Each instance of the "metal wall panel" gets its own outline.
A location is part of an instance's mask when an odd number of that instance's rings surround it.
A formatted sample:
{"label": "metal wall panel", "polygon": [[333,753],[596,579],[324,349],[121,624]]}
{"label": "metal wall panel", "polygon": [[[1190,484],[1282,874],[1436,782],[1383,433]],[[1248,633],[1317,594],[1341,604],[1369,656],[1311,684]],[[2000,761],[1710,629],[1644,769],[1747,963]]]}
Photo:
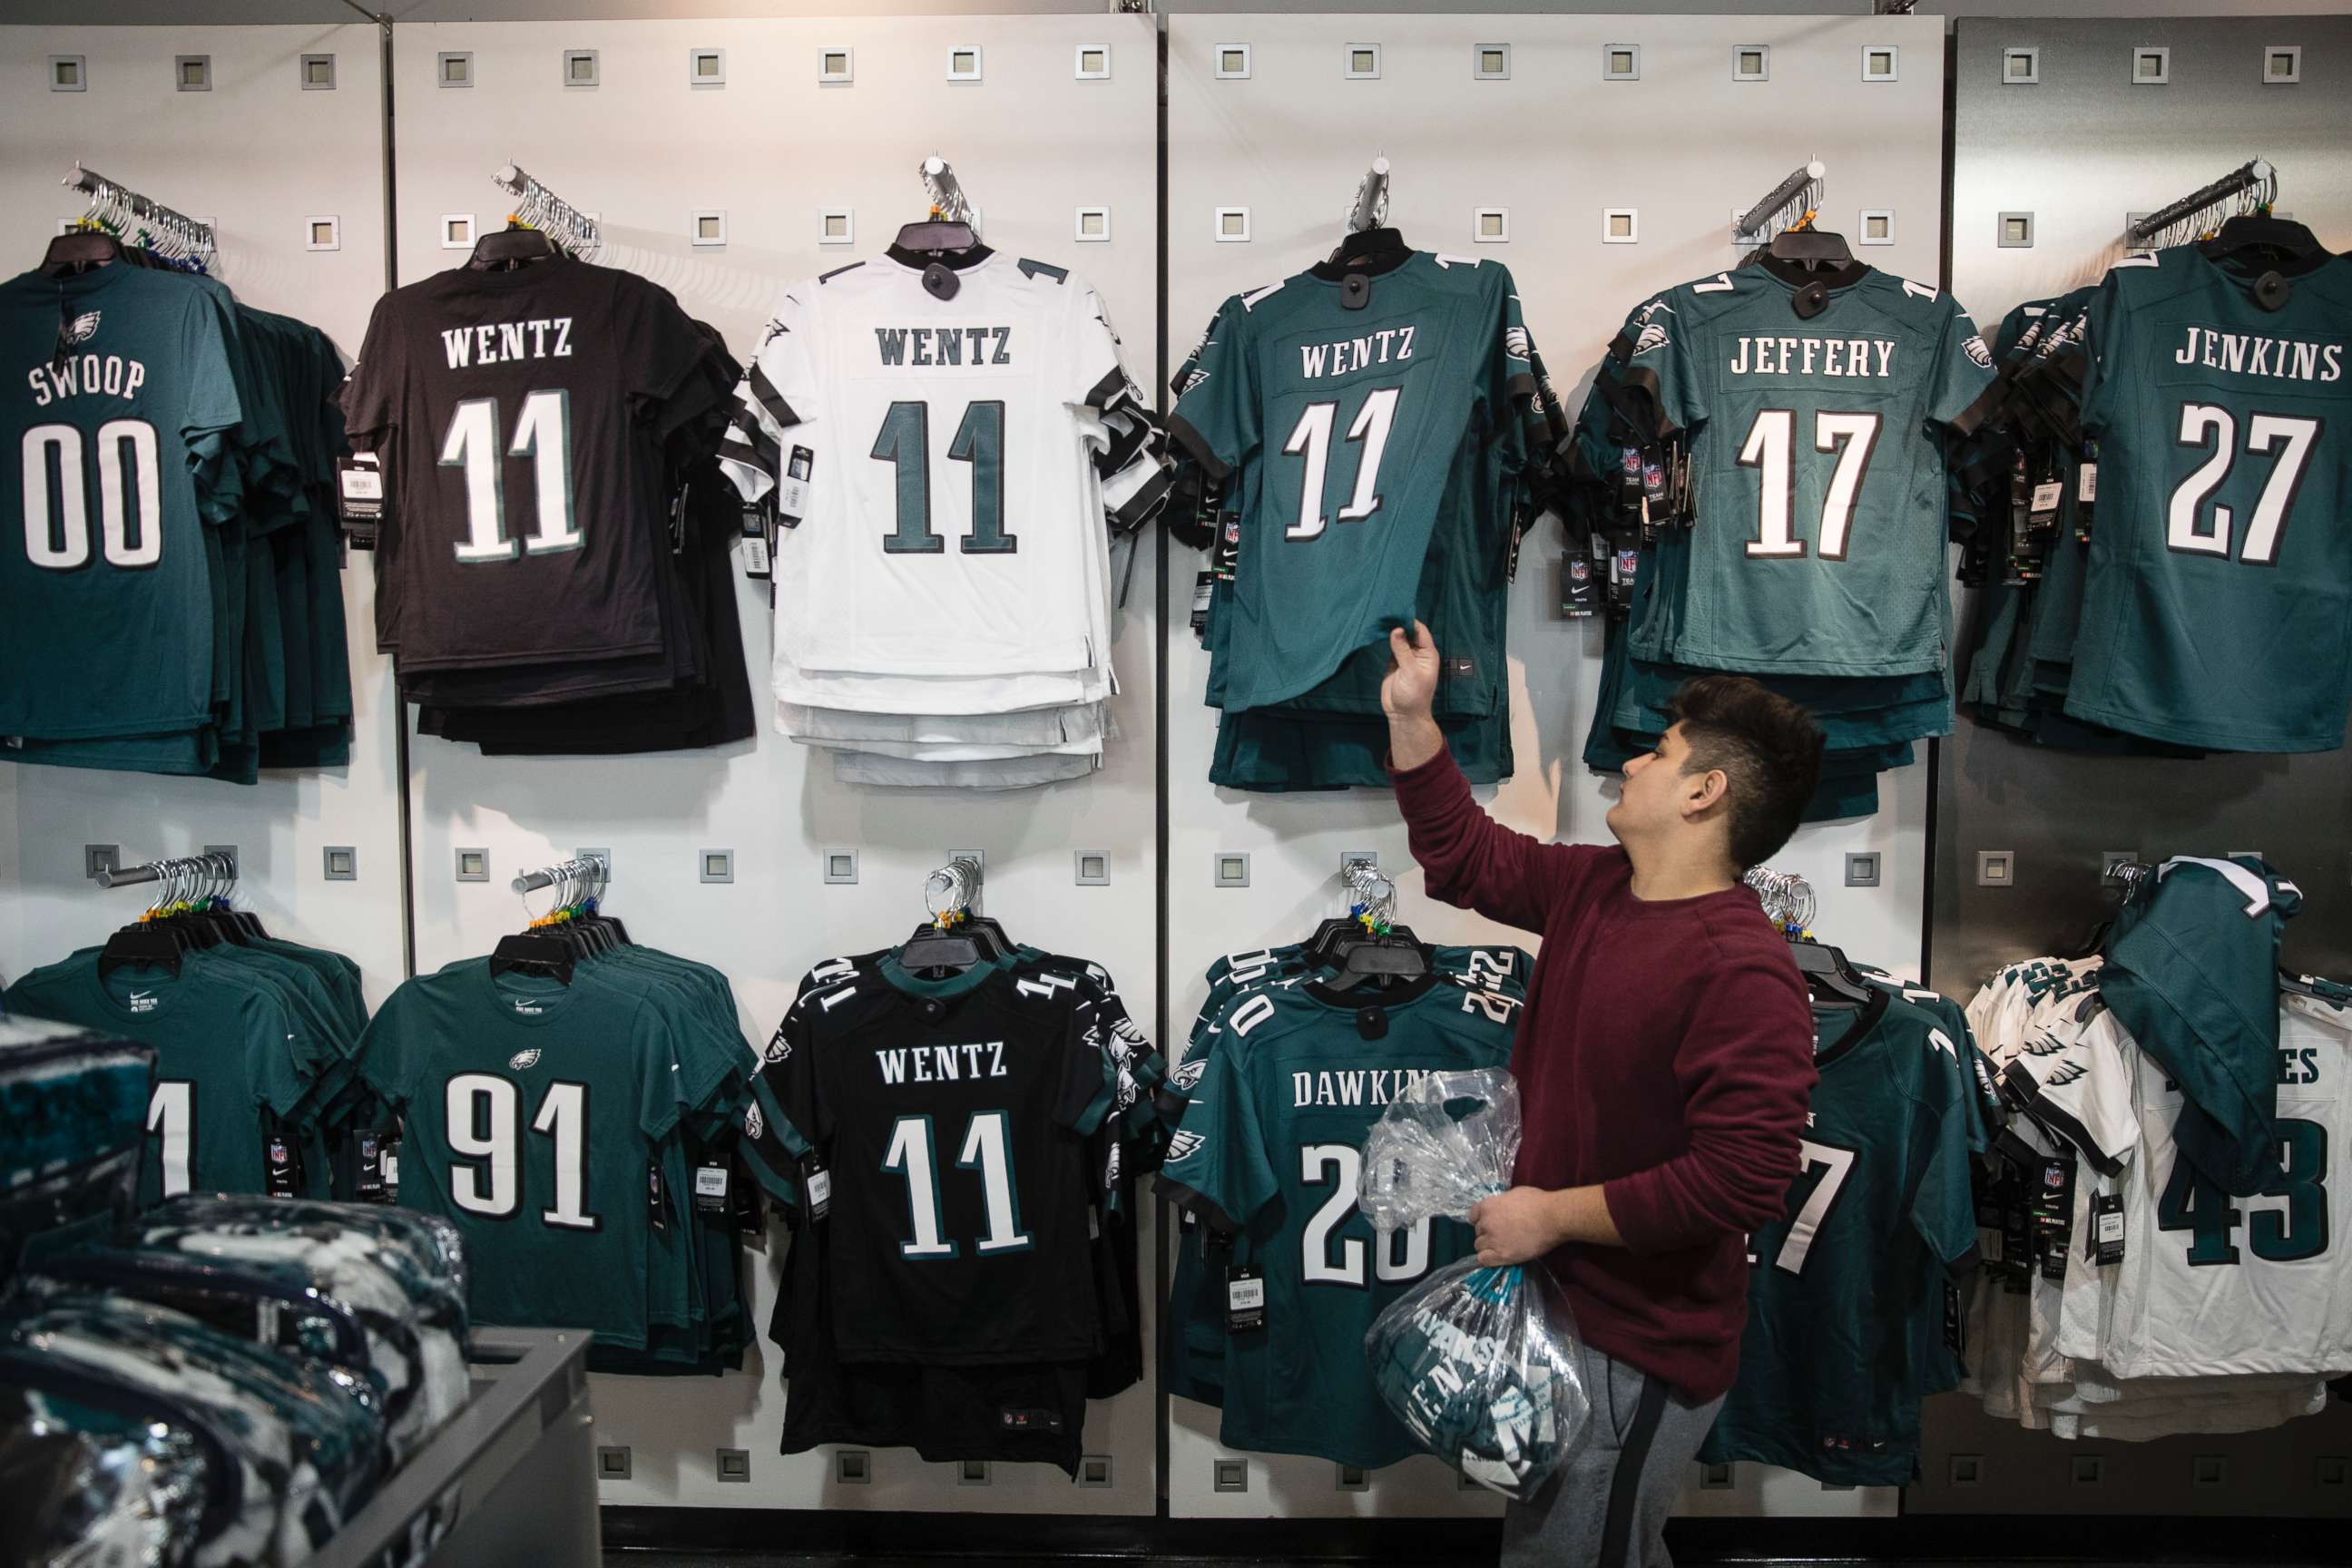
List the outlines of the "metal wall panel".
{"label": "metal wall panel", "polygon": [[[1966,19],[1955,26],[1951,282],[1958,296],[1988,328],[2018,302],[2095,280],[2120,253],[2127,212],[2153,211],[2260,154],[2280,169],[2281,205],[2338,251],[2352,240],[2352,152],[2345,139],[2347,90],[2352,90],[2352,19],[2296,16],[2103,21]],[[2306,903],[2286,937],[2289,961],[2312,971],[2352,975],[2352,768],[2345,752],[2303,756],[2216,756],[2195,762],[2090,758],[2029,748],[1965,720],[1941,752],[1931,929],[1932,983],[1964,1000],[1992,968],[2085,933],[2111,902],[2098,881],[2104,850],[2150,856],[2258,850],[2299,880]],[[2352,1451],[2352,1412],[2343,1405],[2263,1433],[2134,1444],[2067,1444],[1986,1418],[1972,1400],[1955,1394],[1928,1403],[1922,1481],[1906,1495],[1910,1511],[2347,1515],[2352,1496],[2321,1482],[2321,1458]],[[2301,46],[2302,82],[2265,86],[2260,77],[2266,47]],[[2135,85],[2128,62],[2136,47],[2169,47],[2169,82]],[[2013,886],[1978,887],[1977,853],[1990,848],[2015,853]],[[2036,217],[2032,247],[1999,247],[1999,214],[2025,211]],[[2040,48],[2037,84],[2003,83],[2004,51]],[[2224,1483],[2196,1485],[2193,1460],[2224,1458]],[[1954,1484],[1955,1458],[1981,1461],[1972,1484]],[[2074,1460],[2103,1457],[2096,1480],[2077,1479]]]}

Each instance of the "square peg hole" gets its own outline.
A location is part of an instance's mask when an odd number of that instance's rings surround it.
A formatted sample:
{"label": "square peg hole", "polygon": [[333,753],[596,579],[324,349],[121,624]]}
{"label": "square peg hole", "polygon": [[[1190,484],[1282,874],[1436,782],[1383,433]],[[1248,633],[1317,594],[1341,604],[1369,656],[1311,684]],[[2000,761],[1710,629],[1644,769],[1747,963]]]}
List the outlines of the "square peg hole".
{"label": "square peg hole", "polygon": [[2040,48],[2036,47],[2012,47],[2003,48],[2001,58],[2001,79],[2004,84],[2016,85],[2039,84]]}
{"label": "square peg hole", "polygon": [[483,847],[457,847],[455,852],[455,879],[461,882],[488,882],[489,879],[489,866],[487,848]]}
{"label": "square peg hole", "polygon": [[1604,216],[1602,238],[1604,243],[1626,245],[1638,243],[1638,209],[1604,209]]}
{"label": "square peg hole", "polygon": [[2352,1457],[2339,1456],[2321,1456],[2316,1462],[2315,1469],[2315,1483],[2322,1488],[2343,1489],[2352,1485]]}
{"label": "square peg hole", "polygon": [[749,1484],[751,1477],[751,1467],[748,1450],[737,1448],[719,1448],[715,1454],[717,1481],[723,1483]]}
{"label": "square peg hole", "polygon": [[1349,43],[1345,46],[1345,76],[1347,79],[1378,79],[1381,75],[1381,46],[1377,43]]}
{"label": "square peg hole", "polygon": [[830,848],[824,852],[823,880],[828,885],[855,885],[858,879],[858,852],[854,848]]}
{"label": "square peg hole", "polygon": [[1075,884],[1080,886],[1108,886],[1110,879],[1108,852],[1097,850],[1076,850],[1074,854]]}
{"label": "square peg hole", "polygon": [[1769,79],[1769,46],[1744,46],[1735,49],[1733,66],[1733,80],[1740,82],[1760,82]]}
{"label": "square peg hole", "polygon": [[2274,46],[2264,48],[2262,79],[2264,84],[2292,84],[2299,82],[2303,49],[2300,46]]}
{"label": "square peg hole", "polygon": [[314,216],[306,219],[306,249],[312,251],[332,251],[340,249],[340,218],[333,216]]}
{"label": "square peg hole", "polygon": [[723,247],[727,242],[727,216],[724,210],[706,209],[695,211],[691,216],[689,234],[691,243],[698,247]]}
{"label": "square peg hole", "polygon": [[1213,74],[1216,79],[1245,79],[1251,78],[1253,69],[1252,47],[1249,43],[1220,43],[1213,46]]}
{"label": "square peg hole", "polygon": [[1509,240],[1509,214],[1507,208],[1474,208],[1473,240],[1478,243],[1504,243]]}
{"label": "square peg hole", "polygon": [[440,247],[446,249],[469,249],[475,242],[475,218],[473,215],[454,214],[440,216]]}
{"label": "square peg hole", "polygon": [[1246,207],[1221,207],[1214,210],[1213,237],[1219,243],[1247,243],[1250,238],[1250,209]]}
{"label": "square peg hole", "polygon": [[1503,44],[1480,44],[1474,46],[1474,79],[1495,80],[1508,79],[1511,73],[1510,45]]}
{"label": "square peg hole", "polygon": [[1250,884],[1250,858],[1248,854],[1221,852],[1214,857],[1213,867],[1214,887],[1219,888],[1247,888]]}
{"label": "square peg hole", "polygon": [[1113,1457],[1106,1455],[1084,1455],[1075,1481],[1079,1488],[1105,1489],[1113,1487],[1115,1471]]}
{"label": "square peg hole", "polygon": [[957,1461],[957,1485],[968,1487],[984,1487],[992,1484],[991,1461],[984,1459],[967,1459]]}
{"label": "square peg hole", "polygon": [[975,82],[982,79],[982,47],[976,45],[952,47],[948,52],[946,79],[956,82]]}
{"label": "square peg hole", "polygon": [[712,89],[723,87],[726,81],[726,51],[722,48],[694,48],[689,50],[689,87],[695,89]]}
{"label": "square peg hole", "polygon": [[846,85],[854,80],[854,48],[841,47],[820,49],[819,82],[823,85]]}
{"label": "square peg hole", "polygon": [[1881,884],[1881,859],[1878,852],[1855,852],[1847,854],[1844,858],[1844,886],[1874,889]]}
{"label": "square peg hole", "polygon": [[1213,1490],[1219,1493],[1240,1493],[1248,1491],[1248,1462],[1242,1459],[1220,1458],[1213,1461]]}
{"label": "square peg hole", "polygon": [[86,58],[79,55],[53,55],[48,58],[48,79],[52,91],[79,92],[86,90],[87,79]]}
{"label": "square peg hole", "polygon": [[872,1472],[870,1451],[844,1449],[835,1453],[834,1479],[837,1485],[865,1485],[870,1483]]}
{"label": "square peg hole", "polygon": [[2219,1488],[2226,1483],[2228,1466],[2225,1457],[2215,1455],[2192,1457],[2191,1472],[2193,1485],[2200,1489]]}
{"label": "square peg hole", "polygon": [[1111,237],[1110,210],[1108,206],[1076,207],[1074,214],[1074,238],[1079,242],[1108,242]]}
{"label": "square peg hole", "polygon": [[2169,47],[2142,46],[2134,47],[2131,57],[2131,82],[2136,85],[2158,85],[2168,83],[2169,63]]}
{"label": "square peg hole", "polygon": [[1889,246],[1895,244],[1895,215],[1891,209],[1864,209],[1858,216],[1855,237],[1856,242],[1864,245]]}
{"label": "square peg hole", "polygon": [[1729,1490],[1734,1487],[1732,1464],[1728,1463],[1703,1464],[1700,1468],[1700,1490]]}
{"label": "square peg hole", "polygon": [[1979,850],[1977,856],[1976,885],[1982,887],[2005,888],[2012,885],[2014,878],[2014,856],[2011,850]]}
{"label": "square peg hole", "polygon": [[442,89],[467,89],[475,84],[473,51],[445,51],[436,53],[436,83]]}
{"label": "square peg hole", "polygon": [[2101,1484],[2104,1479],[2104,1464],[2103,1456],[2074,1456],[2070,1462],[2070,1475],[2073,1484],[2079,1487],[2095,1486]]}
{"label": "square peg hole", "polygon": [[698,852],[698,880],[705,884],[731,884],[734,879],[734,861],[732,850],[724,849],[706,849]]}
{"label": "square peg hole", "polygon": [[1892,82],[1899,79],[1899,49],[1892,46],[1864,46],[1862,50],[1861,77],[1864,82]]}
{"label": "square peg hole", "polygon": [[599,51],[593,49],[570,49],[564,51],[562,57],[563,85],[568,89],[593,89],[600,83]]}
{"label": "square peg hole", "polygon": [[1105,80],[1110,79],[1110,47],[1107,44],[1079,44],[1076,48],[1074,72],[1076,80]]}
{"label": "square peg hole", "polygon": [[632,1453],[628,1446],[599,1446],[596,1449],[596,1474],[599,1480],[628,1480],[632,1475]]}
{"label": "square peg hole", "polygon": [[2005,212],[1998,215],[1997,247],[2032,247],[2034,242],[2034,215],[2029,212]]}
{"label": "square peg hole", "polygon": [[1602,52],[1603,79],[1614,81],[1639,80],[1641,74],[1641,47],[1635,44],[1606,44]]}
{"label": "square peg hole", "polygon": [[335,56],[331,54],[306,54],[299,57],[299,84],[302,90],[332,90],[335,87]]}
{"label": "square peg hole", "polygon": [[209,91],[213,83],[209,55],[184,55],[175,57],[174,75],[176,90],[186,92]]}
{"label": "square peg hole", "polygon": [[1982,1456],[1956,1454],[1949,1457],[1948,1473],[1950,1485],[1957,1487],[1977,1487],[1981,1485],[1984,1467]]}
{"label": "square peg hole", "polygon": [[850,209],[833,209],[821,212],[819,243],[823,245],[854,245],[854,211]]}
{"label": "square peg hole", "polygon": [[356,847],[341,846],[325,847],[323,853],[323,879],[331,881],[356,881]]}
{"label": "square peg hole", "polygon": [[1370,1473],[1363,1467],[1339,1464],[1335,1467],[1336,1472],[1335,1482],[1337,1489],[1343,1492],[1366,1492],[1370,1490]]}

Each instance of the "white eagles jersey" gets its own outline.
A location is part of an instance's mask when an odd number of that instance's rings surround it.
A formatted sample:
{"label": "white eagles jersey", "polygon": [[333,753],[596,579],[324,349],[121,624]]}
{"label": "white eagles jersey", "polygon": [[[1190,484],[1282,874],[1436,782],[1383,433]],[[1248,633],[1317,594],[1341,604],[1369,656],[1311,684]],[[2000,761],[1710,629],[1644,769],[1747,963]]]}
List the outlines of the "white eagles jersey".
{"label": "white eagles jersey", "polygon": [[[1108,693],[1108,563],[1104,460],[1119,454],[1129,460],[1109,476],[1116,494],[1165,481],[1150,443],[1127,436],[1139,404],[1095,291],[1061,268],[981,251],[959,259],[956,293],[941,300],[923,286],[923,267],[892,256],[835,270],[785,290],[738,398],[741,406],[721,458],[741,493],[758,500],[793,471],[796,448],[810,454],[805,514],[781,532],[774,558],[776,694],[786,702],[883,711],[976,712],[1096,700]],[[991,700],[985,683],[1025,675],[1064,678],[1030,684],[1026,700]],[[824,685],[836,675],[858,676],[859,700],[829,704]],[[892,679],[913,678],[918,696],[891,700]],[[943,695],[939,688],[978,681],[983,689]]]}
{"label": "white eagles jersey", "polygon": [[2123,1261],[2091,1270],[2078,1288],[2071,1258],[2064,1342],[2087,1349],[2095,1312],[2099,1362],[2113,1379],[2262,1373],[2332,1374],[2352,1370],[2352,1245],[2340,1244],[2331,1204],[2352,1189],[2352,1010],[2294,993],[2281,993],[2276,1124],[2284,1178],[2259,1196],[2231,1199],[2178,1159],[2172,1131],[2184,1098],[2107,1013],[2082,1030],[2065,1052],[2021,1058],[2009,1070],[2031,1079],[2033,1110],[2077,1144],[2100,1174],[2100,1188],[2121,1193],[2125,1231]]}

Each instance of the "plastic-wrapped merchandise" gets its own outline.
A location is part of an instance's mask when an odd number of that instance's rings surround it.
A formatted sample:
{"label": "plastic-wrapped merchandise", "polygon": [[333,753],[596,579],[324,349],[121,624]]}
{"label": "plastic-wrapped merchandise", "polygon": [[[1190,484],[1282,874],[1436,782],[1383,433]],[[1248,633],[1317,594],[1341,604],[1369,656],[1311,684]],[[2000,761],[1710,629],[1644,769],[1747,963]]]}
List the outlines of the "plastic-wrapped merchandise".
{"label": "plastic-wrapped merchandise", "polygon": [[189,1407],[161,1395],[87,1377],[44,1358],[0,1351],[0,1563],[14,1564],[146,1564],[173,1568],[188,1562],[206,1513],[221,1507],[225,1454]]}
{"label": "plastic-wrapped merchandise", "polygon": [[[1433,1451],[1474,1481],[1515,1499],[1529,1498],[1556,1471],[1580,1438],[1591,1413],[1572,1314],[1543,1268],[1481,1266],[1473,1257],[1441,1269],[1381,1312],[1366,1336],[1366,1353],[1382,1397],[1400,1420]],[[1387,1232],[1441,1215],[1466,1220],[1476,1201],[1507,1189],[1519,1142],[1520,1113],[1516,1086],[1504,1069],[1431,1073],[1396,1096],[1365,1144],[1358,1202],[1377,1227]]]}

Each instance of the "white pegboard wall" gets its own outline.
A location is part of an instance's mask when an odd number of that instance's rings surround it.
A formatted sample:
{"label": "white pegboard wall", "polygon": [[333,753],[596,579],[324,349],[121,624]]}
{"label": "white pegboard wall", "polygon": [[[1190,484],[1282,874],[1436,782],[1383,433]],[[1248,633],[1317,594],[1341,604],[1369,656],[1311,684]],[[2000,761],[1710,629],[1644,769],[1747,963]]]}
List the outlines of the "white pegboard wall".
{"label": "white pegboard wall", "polygon": [[[748,358],[783,286],[884,251],[900,225],[926,215],[918,162],[935,152],[953,165],[994,248],[1065,266],[1101,291],[1138,383],[1154,384],[1156,41],[1148,17],[1087,16],[403,26],[396,34],[400,276],[411,282],[466,259],[441,246],[441,215],[473,214],[478,233],[502,226],[511,201],[490,176],[511,161],[603,225],[606,261],[652,277]],[[855,789],[835,783],[828,761],[766,728],[770,625],[764,584],[737,584],[761,731],[754,741],[691,754],[611,759],[485,759],[473,747],[415,739],[413,801],[420,969],[485,952],[523,918],[510,877],[592,847],[612,851],[609,906],[641,941],[719,965],[732,981],[748,1037],[763,1040],[815,962],[900,942],[923,916],[922,879],[958,848],[985,852],[984,909],[1017,940],[1104,963],[1147,1028],[1157,1016],[1152,664],[1158,585],[1147,547],[1113,648],[1122,690],[1106,770],[1078,782],[999,795]],[[603,1484],[605,1503],[1144,1515],[1153,1510],[1154,1416],[1149,1384],[1089,1410],[1085,1447],[1115,1458],[1113,1487],[1080,1489],[1047,1465],[997,1465],[981,1488],[903,1449],[874,1450],[869,1482],[837,1485],[830,1454],[777,1455],[784,1391],[761,1344],[725,1380],[596,1380],[599,1442],[632,1447],[632,1479]],[[1073,214],[1081,206],[1113,210],[1108,240],[1077,242]],[[562,60],[568,50],[595,50],[597,86],[566,86]],[[1077,886],[1072,847],[1105,852],[1108,883]],[[693,54],[724,49],[724,86],[692,85]],[[824,881],[824,849],[858,850],[855,884]],[[455,880],[459,846],[489,851],[488,882]],[[755,1261],[754,1322],[767,1322],[776,1259]],[[442,55],[470,55],[472,88],[436,85]],[[748,1484],[717,1479],[719,1447],[750,1451]],[[1079,45],[1108,47],[1108,79],[1077,79]],[[702,849],[734,852],[731,884],[700,879]],[[825,212],[851,213],[854,244],[821,243]],[[724,244],[695,244],[695,213],[724,213]],[[980,80],[949,81],[950,50],[977,50]],[[819,80],[826,52],[847,54],[845,84]]]}
{"label": "white pegboard wall", "polygon": [[[1391,162],[1391,217],[1414,247],[1508,265],[1554,383],[1573,410],[1609,338],[1647,292],[1733,265],[1728,220],[1809,157],[1829,165],[1822,226],[1855,235],[1862,209],[1895,211],[1896,243],[1859,252],[1885,269],[1933,281],[1939,247],[1942,22],[1931,17],[1176,15],[1169,21],[1169,344],[1180,357],[1226,296],[1292,275],[1331,252],[1357,182],[1376,153]],[[1300,937],[1341,906],[1338,876],[1342,851],[1372,848],[1401,880],[1400,917],[1427,940],[1534,941],[1424,899],[1391,795],[1372,791],[1286,798],[1218,791],[1206,783],[1215,715],[1200,701],[1208,661],[1186,626],[1195,556],[1175,552],[1163,611],[1168,619],[1171,1025],[1181,1029],[1203,997],[1202,971],[1218,953]],[[1517,777],[1480,795],[1504,823],[1548,840],[1609,842],[1603,817],[1615,788],[1586,773],[1580,756],[1599,680],[1601,626],[1557,618],[1559,537],[1550,531],[1529,540],[1511,596],[1509,651]],[[1920,961],[1927,784],[1923,763],[1884,779],[1877,816],[1803,829],[1774,865],[1807,874],[1820,895],[1816,927],[1858,959],[1915,972]],[[1425,1458],[1374,1473],[1369,1490],[1340,1492],[1328,1462],[1280,1456],[1231,1456],[1215,1442],[1215,1411],[1173,1400],[1169,1503],[1176,1517],[1493,1513],[1493,1494],[1460,1492],[1452,1470]],[[1739,1466],[1732,1490],[1685,1493],[1688,1512],[1854,1512],[1891,1510],[1892,1492],[1823,1492],[1810,1481]],[[1752,44],[1771,49],[1768,82],[1734,83],[1733,50]],[[1606,45],[1640,46],[1639,80],[1602,81]],[[1212,879],[1221,851],[1251,856],[1249,887],[1218,889]],[[1213,1465],[1229,1456],[1250,1460],[1249,1490],[1215,1492]],[[1879,853],[1880,886],[1843,887],[1847,852]],[[1899,50],[1896,81],[1862,80],[1864,46]],[[1474,45],[1508,43],[1508,79],[1479,79]],[[1603,243],[1604,210],[1638,209],[1636,243]],[[1378,78],[1349,79],[1346,42],[1380,44]],[[1475,241],[1475,211],[1507,209],[1507,242]],[[1213,213],[1247,207],[1249,240],[1220,241]],[[1248,75],[1219,75],[1218,44],[1249,44]]]}
{"label": "white pegboard wall", "polygon": [[[36,266],[60,220],[81,216],[87,198],[58,182],[79,161],[181,212],[215,221],[223,277],[243,302],[307,321],[327,331],[348,356],[356,350],[383,278],[382,106],[377,32],[362,25],[213,27],[0,26],[0,48],[12,85],[0,110],[0,232],[17,269]],[[10,765],[17,804],[11,903],[18,919],[0,930],[0,971],[14,974],[98,942],[144,907],[137,890],[104,891],[82,877],[85,843],[119,843],[125,865],[230,842],[241,852],[240,903],[257,910],[273,933],[342,951],[362,966],[370,1005],[380,1004],[402,977],[397,786],[389,664],[355,631],[352,660],[356,715],[352,762],[342,769],[266,773],[252,789],[214,781]],[[343,575],[347,626],[364,627],[373,594],[370,559],[360,555]],[[82,56],[87,78],[80,92],[47,91],[44,76],[50,55]],[[174,57],[209,55],[213,85],[203,93],[174,90]],[[321,52],[336,57],[334,90],[303,90],[299,58]],[[331,845],[356,849],[356,880],[327,882],[323,852]],[[339,219],[341,249],[310,250],[307,221],[317,216]]]}

